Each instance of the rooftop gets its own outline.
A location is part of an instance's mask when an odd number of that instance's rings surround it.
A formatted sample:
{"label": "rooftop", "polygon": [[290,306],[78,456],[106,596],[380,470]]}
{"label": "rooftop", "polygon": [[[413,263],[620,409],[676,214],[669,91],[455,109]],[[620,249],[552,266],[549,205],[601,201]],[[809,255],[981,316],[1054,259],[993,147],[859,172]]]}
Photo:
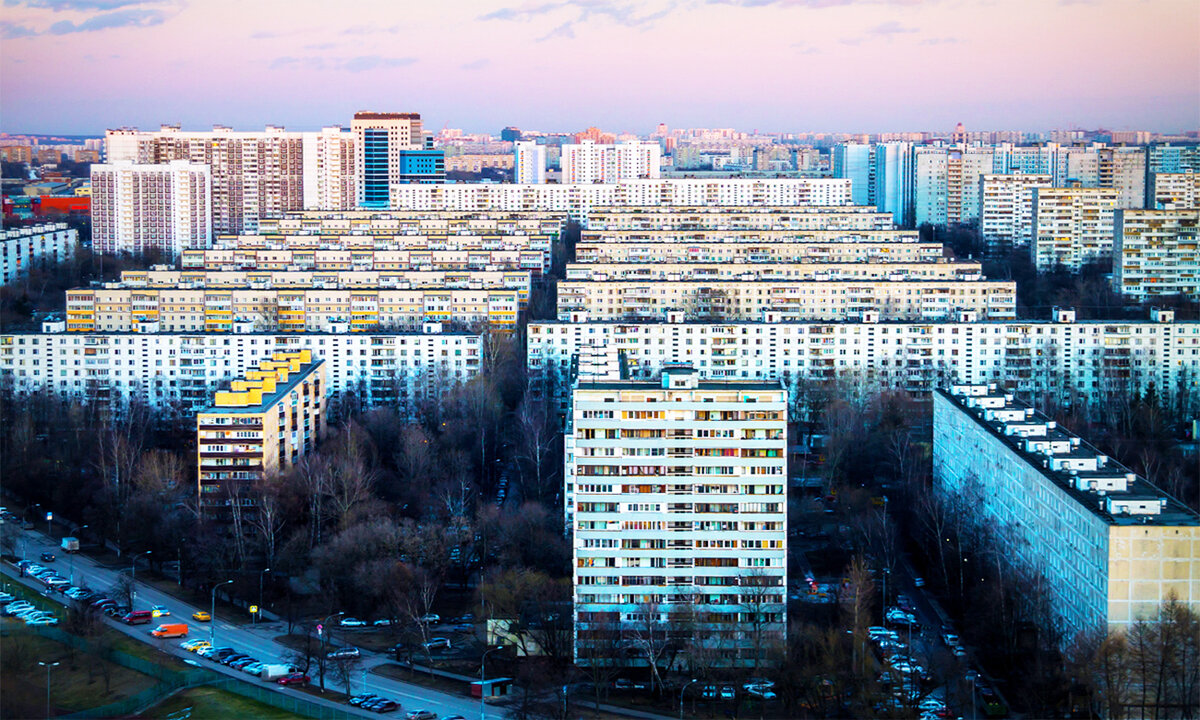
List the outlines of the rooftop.
{"label": "rooftop", "polygon": [[258,370],[248,371],[245,379],[234,380],[230,390],[217,392],[213,404],[201,409],[199,414],[239,415],[244,414],[261,414],[278,402],[323,365],[323,360],[313,359],[308,349],[273,353],[271,359],[262,361]]}
{"label": "rooftop", "polygon": [[1106,522],[1113,525],[1200,526],[1200,514],[1106,455],[1012,395],[998,392],[995,385],[964,385],[952,385],[949,392],[938,388],[937,393],[967,415],[1068,495]]}

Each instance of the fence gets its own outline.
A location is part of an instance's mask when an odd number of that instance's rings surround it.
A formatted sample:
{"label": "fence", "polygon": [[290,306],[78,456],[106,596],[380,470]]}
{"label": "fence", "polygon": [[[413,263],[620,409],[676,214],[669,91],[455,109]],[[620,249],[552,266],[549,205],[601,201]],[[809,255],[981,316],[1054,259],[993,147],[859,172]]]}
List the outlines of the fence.
{"label": "fence", "polygon": [[209,687],[233,693],[296,715],[317,720],[342,720],[361,717],[357,713],[315,702],[299,694],[277,692],[266,686],[227,677],[212,670],[201,668],[183,671],[174,670],[161,664],[114,649],[102,649],[86,639],[63,631],[54,627],[37,626],[11,630],[12,634],[26,633],[39,635],[70,646],[157,679],[159,684],[135,695],[110,704],[63,716],[67,718],[104,718],[130,715],[160,702],[176,692],[197,687]]}

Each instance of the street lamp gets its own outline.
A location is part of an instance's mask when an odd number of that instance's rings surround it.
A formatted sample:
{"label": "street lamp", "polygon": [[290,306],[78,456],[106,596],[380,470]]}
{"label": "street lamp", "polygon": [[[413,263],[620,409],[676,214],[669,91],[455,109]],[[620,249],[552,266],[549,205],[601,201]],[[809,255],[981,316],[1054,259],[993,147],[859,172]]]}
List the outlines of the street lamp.
{"label": "street lamp", "polygon": [[45,667],[47,672],[46,691],[46,717],[51,718],[50,691],[50,672],[52,667],[60,666],[60,662],[57,661],[49,663],[39,661],[38,665]]}
{"label": "street lamp", "polygon": [[255,613],[254,622],[256,625],[259,617],[262,613],[263,601],[263,582],[264,574],[270,572],[270,568],[264,568],[260,573],[260,597],[258,606],[258,612]]}
{"label": "street lamp", "polygon": [[[322,622],[317,625],[317,629],[318,635],[321,640],[321,660],[318,666],[320,674],[320,687],[322,694],[324,691],[324,670],[327,659],[327,636],[324,632],[324,626],[329,623],[330,619],[344,615],[345,611],[340,611],[326,616]],[[331,626],[329,635],[333,635]]]}
{"label": "street lamp", "polygon": [[503,646],[499,645],[484,652],[481,661],[481,676],[480,699],[480,719],[484,720],[485,716],[484,689],[484,684],[486,680],[486,676],[485,672],[486,666],[486,656],[492,652],[503,649]]}
{"label": "street lamp", "polygon": [[977,717],[976,712],[976,700],[975,693],[976,681],[978,674],[976,671],[972,670],[967,673],[967,678],[970,682],[971,688],[970,700],[972,712],[972,720],[976,720]]}
{"label": "street lamp", "polygon": [[698,679],[693,679],[687,683],[681,688],[679,706],[679,714],[680,720],[682,720],[683,716],[683,702],[685,693],[687,688],[692,684],[698,682]]}
{"label": "street lamp", "polygon": [[215,613],[215,595],[217,588],[226,584],[230,584],[234,582],[232,579],[213,585],[211,592],[210,615],[209,619],[210,627],[210,646],[215,647],[215,628],[216,624]]}
{"label": "street lamp", "polygon": [[135,554],[132,556],[131,567],[131,588],[130,592],[131,610],[136,598],[136,570],[137,560],[143,555],[148,555],[152,554],[152,551],[143,551],[145,552]]}
{"label": "street lamp", "polygon": [[47,534],[51,541],[53,540],[52,527],[53,513],[48,511],[46,514],[45,518],[47,522],[47,528],[48,526]]}

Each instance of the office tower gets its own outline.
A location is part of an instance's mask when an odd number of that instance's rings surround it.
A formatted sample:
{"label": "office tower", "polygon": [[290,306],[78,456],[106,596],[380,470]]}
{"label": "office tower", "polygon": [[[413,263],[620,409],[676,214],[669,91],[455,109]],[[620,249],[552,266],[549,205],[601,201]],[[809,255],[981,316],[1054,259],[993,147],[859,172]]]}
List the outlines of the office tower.
{"label": "office tower", "polygon": [[874,165],[873,158],[875,145],[861,143],[843,143],[834,146],[832,160],[832,173],[835,178],[847,179],[851,180],[851,202],[855,205],[874,205]]}
{"label": "office tower", "polygon": [[1142,148],[1117,147],[1119,148],[1100,148],[1099,153],[1099,186],[1118,190],[1117,207],[1125,209],[1141,208],[1145,206],[1146,196],[1146,174],[1147,162],[1146,151]]}
{"label": "office tower", "polygon": [[1031,238],[1034,188],[1052,187],[1051,178],[1048,174],[1027,175],[1023,174],[1001,175],[983,175],[980,191],[980,234],[989,254],[997,255],[1015,247],[1027,247]]}
{"label": "office tower", "polygon": [[51,264],[66,261],[74,252],[78,243],[78,230],[69,227],[64,223],[46,223],[37,225],[5,229],[0,229],[0,257],[2,257],[2,273],[0,273],[0,284],[6,284],[27,273],[33,267],[39,264]]}
{"label": "office tower", "polygon": [[560,153],[561,184],[607,184],[625,180],[660,178],[661,148],[657,142],[647,143],[628,141],[617,144],[599,144],[588,138],[576,144],[564,144]]}
{"label": "office tower", "polygon": [[198,500],[201,510],[211,512],[222,508],[243,511],[253,506],[252,486],[293,466],[314,449],[324,431],[327,388],[324,362],[313,357],[310,349],[274,353],[241,379],[233,380],[229,389],[215,393],[213,404],[197,413]]}
{"label": "office tower", "polygon": [[874,155],[874,204],[881,211],[892,213],[895,224],[906,227],[912,227],[914,223],[914,156],[912,143],[904,142],[889,142],[876,145]]}
{"label": "office tower", "polygon": [[524,138],[522,132],[518,127],[509,126],[502,129],[500,136],[501,141],[508,142],[515,142],[520,141]]}
{"label": "office tower", "polygon": [[1159,172],[1150,174],[1150,201],[1147,206],[1151,209],[1175,209],[1200,207],[1200,170],[1181,173],[1171,173]]}
{"label": "office tower", "polygon": [[757,667],[782,646],[786,635],[787,545],[787,394],[779,383],[700,381],[691,367],[664,367],[660,381],[581,380],[574,386],[566,436],[565,511],[573,536],[575,652],[579,664],[619,662],[645,666],[645,659],[622,650],[652,636],[684,648],[681,661],[687,665],[689,651],[715,653],[720,666]]}
{"label": "office tower", "polygon": [[545,183],[546,171],[546,148],[533,141],[516,141],[514,145],[514,173],[513,182],[519,184],[536,184]]}
{"label": "office tower", "polygon": [[1200,209],[1170,209],[1166,210],[1118,210],[1116,214],[1116,234],[1113,245],[1113,289],[1136,302],[1150,302],[1156,299],[1183,295],[1195,300],[1200,298],[1200,256],[1197,233],[1200,222]]}
{"label": "office tower", "polygon": [[348,210],[356,207],[356,187],[354,139],[351,134],[343,131],[340,126],[325,127],[319,132],[303,132],[303,207],[307,210]]}
{"label": "office tower", "polygon": [[359,112],[354,115],[351,128],[354,139],[356,156],[355,165],[358,187],[358,206],[369,208],[386,208],[390,206],[391,189],[394,184],[445,182],[444,153],[433,149],[432,140],[422,129],[421,118],[418,113],[393,113]]}
{"label": "office tower", "polygon": [[92,207],[92,249],[102,253],[141,253],[153,250],[175,257],[185,249],[207,248],[211,240],[211,175],[209,166],[178,160],[163,164],[137,164],[127,161],[91,165]]}
{"label": "office tower", "polygon": [[1059,265],[1076,272],[1086,263],[1110,259],[1113,247],[1114,217],[1119,191],[1109,188],[1040,188],[1033,189],[1033,220],[1031,257],[1038,272],[1049,272]]}
{"label": "office tower", "polygon": [[[915,155],[914,206],[914,223],[917,227],[927,224],[939,226],[947,225],[949,218],[950,188],[949,184],[950,154],[943,148],[918,148]],[[960,193],[962,188],[957,188]]]}
{"label": "office tower", "polygon": [[1041,577],[1050,603],[1051,622],[1060,631],[1064,647],[1085,633],[1129,628],[1137,619],[1152,618],[1169,596],[1195,611],[1200,611],[1200,555],[1194,550],[1200,542],[1200,516],[1180,502],[994,385],[957,385],[934,393],[933,455],[934,491],[957,512],[969,513],[973,521],[994,529],[1003,559],[1014,573]]}

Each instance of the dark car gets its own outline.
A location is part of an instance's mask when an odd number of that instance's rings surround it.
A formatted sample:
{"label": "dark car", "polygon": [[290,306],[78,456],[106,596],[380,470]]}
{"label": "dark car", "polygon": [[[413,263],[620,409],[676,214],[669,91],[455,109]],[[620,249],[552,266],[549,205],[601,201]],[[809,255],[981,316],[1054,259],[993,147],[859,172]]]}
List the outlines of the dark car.
{"label": "dark car", "polygon": [[43,562],[55,562],[56,558],[55,554],[50,552],[42,552],[39,559]]}
{"label": "dark car", "polygon": [[359,706],[368,701],[378,698],[380,697],[371,693],[357,694],[349,698],[348,703],[353,706]]}
{"label": "dark car", "polygon": [[310,677],[302,673],[296,672],[280,677],[276,682],[281,685],[304,685],[309,683]]}
{"label": "dark car", "polygon": [[400,704],[393,700],[386,699],[371,708],[373,712],[380,713],[392,712],[401,708]]}

